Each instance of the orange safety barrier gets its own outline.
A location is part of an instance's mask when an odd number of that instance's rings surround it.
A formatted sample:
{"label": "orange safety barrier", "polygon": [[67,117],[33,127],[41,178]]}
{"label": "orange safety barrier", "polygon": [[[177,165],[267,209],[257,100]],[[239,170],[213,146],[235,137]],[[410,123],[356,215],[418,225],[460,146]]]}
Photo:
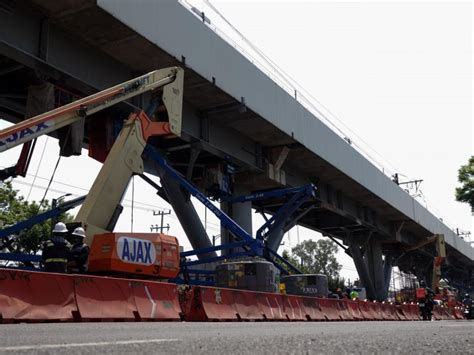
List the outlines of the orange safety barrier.
{"label": "orange safety barrier", "polygon": [[301,296],[289,295],[282,295],[282,298],[286,298],[287,301],[290,306],[291,312],[291,316],[288,317],[292,320],[299,320],[297,321],[307,320],[306,313],[304,306],[303,301]]}
{"label": "orange safety barrier", "polygon": [[382,315],[384,320],[397,320],[399,319],[396,314],[396,308],[389,303],[381,303],[380,306],[382,311]]}
{"label": "orange safety barrier", "polygon": [[415,318],[413,314],[412,315],[411,305],[409,304],[403,304],[399,306],[402,312],[406,319],[407,320],[415,320]]}
{"label": "orange safety barrier", "polygon": [[322,312],[325,316],[327,320],[332,321],[337,321],[341,320],[341,316],[339,310],[338,303],[338,299],[320,298],[319,297],[318,302]]}
{"label": "orange safety barrier", "polygon": [[368,302],[370,307],[371,307],[374,317],[374,320],[387,320],[387,318],[384,314],[382,307],[382,304],[378,302]]}
{"label": "orange safety barrier", "polygon": [[454,309],[451,307],[447,307],[443,309],[445,309],[446,316],[448,320],[454,320],[456,319],[454,313]]}
{"label": "orange safety barrier", "polygon": [[405,304],[407,305],[403,305],[402,308],[407,316],[407,319],[412,320],[420,320],[420,313],[419,306],[416,304]]}
{"label": "orange safety barrier", "polygon": [[459,307],[455,307],[454,310],[454,315],[456,319],[464,319],[463,309]]}
{"label": "orange safety barrier", "polygon": [[375,313],[374,315],[371,305],[370,307],[370,302],[366,301],[355,301],[358,302],[361,313],[365,320],[375,320]]}
{"label": "orange safety barrier", "polygon": [[310,297],[301,297],[303,307],[304,307],[307,320],[314,321],[324,321],[327,319],[326,318],[321,310],[320,305],[319,307],[318,299]]}
{"label": "orange safety barrier", "polygon": [[338,299],[336,304],[339,310],[339,314],[342,320],[351,321],[349,320],[354,320],[354,318],[351,311],[350,312],[347,304],[345,300]]}
{"label": "orange safety barrier", "polygon": [[181,312],[181,308],[179,302],[177,286],[174,284],[159,282],[137,281],[133,281],[129,283],[132,288],[134,299],[140,320],[164,320],[177,321],[181,320],[180,314]]}
{"label": "orange safety barrier", "polygon": [[222,320],[229,321],[235,321],[239,319],[237,315],[237,308],[236,310],[233,290],[224,288],[200,287],[195,289],[199,290],[203,309],[207,320],[218,321]]}
{"label": "orange safety barrier", "polygon": [[74,294],[73,279],[71,276],[53,273],[33,272],[22,271],[10,269],[0,269],[0,321],[7,322],[14,322],[73,321],[78,314]]}
{"label": "orange safety barrier", "polygon": [[238,319],[241,320],[264,320],[265,318],[263,313],[260,309],[257,300],[257,292],[248,291],[240,290],[232,290],[233,295],[234,303]]}
{"label": "orange safety barrier", "polygon": [[416,304],[410,304],[411,313],[412,313],[413,320],[419,320],[421,319],[420,314],[420,310],[418,305]]}
{"label": "orange safety barrier", "polygon": [[79,315],[82,320],[98,320],[102,321],[125,320],[139,320],[139,314],[136,306],[132,287],[130,287],[131,280],[105,277],[86,276],[74,275],[74,287]]}
{"label": "orange safety barrier", "polygon": [[399,320],[409,320],[403,312],[402,307],[401,309],[401,305],[397,305],[395,306],[396,310],[397,316]]}
{"label": "orange safety barrier", "polygon": [[444,320],[448,320],[453,319],[451,312],[450,314],[450,309],[447,308],[449,307],[443,306],[438,306],[438,311],[440,318],[440,319]]}
{"label": "orange safety barrier", "polygon": [[446,320],[447,318],[447,317],[444,311],[443,307],[436,305],[433,310],[433,315],[436,321],[437,320]]}
{"label": "orange safety barrier", "polygon": [[287,320],[286,315],[283,311],[283,304],[281,300],[281,294],[263,293],[257,293],[257,301],[259,305],[260,309],[264,315],[265,319],[270,320]]}
{"label": "orange safety barrier", "polygon": [[291,303],[286,295],[281,295],[280,298],[280,303],[282,307],[282,311],[285,316],[287,320],[296,320],[294,310]]}
{"label": "orange safety barrier", "polygon": [[348,300],[344,300],[348,308],[348,310],[351,314],[353,319],[356,320],[363,320],[365,319],[359,307],[359,303],[358,301]]}
{"label": "orange safety barrier", "polygon": [[387,308],[389,313],[391,314],[392,320],[404,320],[404,319],[399,317],[399,312],[398,314],[397,306],[394,304],[388,304],[388,306]]}
{"label": "orange safety barrier", "polygon": [[447,315],[447,319],[451,320],[455,320],[456,318],[454,313],[454,309],[451,307],[447,307],[446,309],[445,307],[445,311]]}

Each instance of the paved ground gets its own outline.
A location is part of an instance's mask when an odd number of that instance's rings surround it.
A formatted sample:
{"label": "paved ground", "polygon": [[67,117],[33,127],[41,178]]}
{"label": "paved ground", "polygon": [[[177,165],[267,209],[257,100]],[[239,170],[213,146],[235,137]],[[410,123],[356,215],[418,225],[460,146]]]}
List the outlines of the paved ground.
{"label": "paved ground", "polygon": [[276,354],[341,353],[415,353],[474,354],[474,321],[439,321],[435,322],[347,322],[325,323],[318,322],[198,323],[88,323],[0,325],[0,353],[29,353],[48,354],[52,353],[77,354],[105,352],[111,353],[196,354],[251,354],[257,353]]}

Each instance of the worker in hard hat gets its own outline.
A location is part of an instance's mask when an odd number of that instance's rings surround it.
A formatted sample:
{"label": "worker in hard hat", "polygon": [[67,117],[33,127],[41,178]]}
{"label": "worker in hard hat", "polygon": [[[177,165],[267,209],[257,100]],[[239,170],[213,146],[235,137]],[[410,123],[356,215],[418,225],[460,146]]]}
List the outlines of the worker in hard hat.
{"label": "worker in hard hat", "polygon": [[54,227],[52,237],[43,244],[42,259],[44,266],[44,271],[48,272],[52,272],[65,273],[67,270],[67,266],[68,256],[71,249],[71,246],[65,238],[67,237],[68,231],[65,224],[59,221]]}
{"label": "worker in hard hat", "polygon": [[81,227],[79,227],[74,230],[69,239],[72,245],[71,251],[70,251],[68,259],[68,272],[73,273],[83,273],[87,272],[88,260],[90,249],[84,242],[85,236],[85,230]]}

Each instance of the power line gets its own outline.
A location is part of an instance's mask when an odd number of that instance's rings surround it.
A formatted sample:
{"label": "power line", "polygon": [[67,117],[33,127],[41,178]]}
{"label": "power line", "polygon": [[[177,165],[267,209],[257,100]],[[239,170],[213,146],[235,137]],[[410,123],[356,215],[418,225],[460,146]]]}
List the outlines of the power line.
{"label": "power line", "polygon": [[[167,210],[168,208],[161,207],[136,201],[135,200],[133,209],[148,212],[152,212],[157,209],[162,209]],[[15,180],[14,183],[26,186],[32,186],[36,188],[42,189],[46,189],[46,187],[34,184],[33,186],[29,183]],[[214,223],[208,221],[208,229],[215,231],[220,231],[220,224]],[[60,190],[51,188],[49,190],[53,192],[61,194],[70,193],[69,191]],[[131,204],[123,203],[123,207],[132,208]],[[169,217],[179,222],[179,220],[176,216],[172,215]],[[71,196],[76,197],[82,196],[78,194],[72,193],[71,192]],[[124,198],[123,202],[130,202],[132,201]],[[137,204],[145,206],[149,206],[149,208],[145,207],[136,206]]]}
{"label": "power line", "polygon": [[[302,86],[290,75],[279,66],[269,57],[255,45],[228,20],[209,0],[204,0],[204,3],[226,23],[260,58],[264,60],[273,71],[276,74],[289,86],[295,90],[295,92],[303,93],[312,100],[306,100],[311,108],[338,132],[361,152],[384,171],[386,170],[390,171],[392,169],[386,169],[386,167],[370,154],[361,146],[348,137],[348,136],[345,132],[332,122],[332,120],[323,113],[313,102],[315,102],[327,112],[330,116],[341,124],[347,130],[368,148],[393,168],[392,173],[400,171],[396,166],[374,148],[371,146],[326,106],[322,103]],[[189,6],[190,4],[186,1]]]}
{"label": "power line", "polygon": [[46,138],[41,155],[39,161],[36,171],[27,196],[26,200],[28,200],[30,195],[37,176],[40,168],[41,167],[41,163],[44,156],[45,152],[49,137],[47,135]]}

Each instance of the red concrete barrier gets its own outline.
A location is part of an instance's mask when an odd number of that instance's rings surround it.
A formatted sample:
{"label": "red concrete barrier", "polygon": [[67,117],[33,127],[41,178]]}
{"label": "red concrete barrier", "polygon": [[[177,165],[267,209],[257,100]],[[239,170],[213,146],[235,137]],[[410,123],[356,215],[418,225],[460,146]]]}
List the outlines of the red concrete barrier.
{"label": "red concrete barrier", "polygon": [[280,321],[287,320],[286,315],[283,311],[283,304],[281,300],[281,295],[277,294],[267,293],[257,293],[257,299],[260,309],[264,315],[267,320],[276,320]]}
{"label": "red concrete barrier", "polygon": [[130,320],[139,320],[139,314],[135,302],[133,291],[130,280],[114,278],[89,276],[84,276],[74,275],[74,286],[77,304],[81,320],[107,321],[122,320],[132,321]]}
{"label": "red concrete barrier", "polygon": [[348,306],[345,300],[337,300],[337,303],[336,303],[339,310],[339,314],[342,320],[351,321],[349,320],[354,320],[354,318],[351,311],[350,311]]}
{"label": "red concrete barrier", "polygon": [[407,320],[414,320],[416,319],[413,313],[412,314],[412,309],[410,304],[403,304],[399,306],[402,312],[406,319]]}
{"label": "red concrete barrier", "polygon": [[73,279],[69,276],[60,274],[37,272],[31,272],[8,269],[0,269],[0,321],[9,322],[73,321],[78,312],[74,295]]}
{"label": "red concrete barrier", "polygon": [[399,320],[398,316],[397,318],[396,310],[395,306],[394,306],[389,303],[380,303],[383,317],[384,320]]}
{"label": "red concrete barrier", "polygon": [[239,320],[265,320],[264,314],[259,307],[257,297],[257,292],[248,291],[240,290],[233,290],[233,298],[235,303],[235,307]]}
{"label": "red concrete barrier", "polygon": [[177,321],[181,320],[180,314],[181,312],[181,308],[179,303],[178,292],[176,284],[165,283],[161,282],[133,281],[130,284],[132,288],[134,299],[140,320],[164,320]]}
{"label": "red concrete barrier", "polygon": [[455,313],[455,309],[450,307],[451,308],[447,308],[447,311],[449,315],[449,319],[451,320],[455,320],[456,318]]}
{"label": "red concrete barrier", "polygon": [[301,297],[303,307],[304,307],[305,312],[307,320],[314,321],[324,321],[327,319],[326,318],[321,310],[320,305],[319,307],[318,299],[310,297]]}
{"label": "red concrete barrier", "polygon": [[325,316],[327,320],[332,321],[338,321],[342,319],[339,310],[338,303],[338,299],[320,298],[319,297],[318,302],[322,312]]}
{"label": "red concrete barrier", "polygon": [[235,303],[233,290],[224,288],[201,287],[197,288],[200,291],[202,306],[206,316],[206,320],[219,321],[219,320],[232,321],[239,320]]}
{"label": "red concrete barrier", "polygon": [[285,316],[286,318],[286,320],[296,320],[295,317],[295,312],[288,298],[284,295],[280,295],[279,300],[280,300],[281,310]]}
{"label": "red concrete barrier", "polygon": [[359,307],[359,302],[357,301],[349,300],[345,300],[346,305],[347,303],[348,310],[351,314],[353,319],[356,320],[363,320],[365,319]]}
{"label": "red concrete barrier", "polygon": [[396,305],[395,308],[396,306],[397,317],[401,320],[409,320],[403,312],[402,307],[401,309],[401,305]]}
{"label": "red concrete barrier", "polygon": [[438,315],[440,320],[446,320],[455,319],[452,315],[449,308],[445,306],[436,306],[437,308]]}
{"label": "red concrete barrier", "polygon": [[387,305],[386,303],[386,313],[387,311],[390,315],[392,320],[402,320],[404,319],[400,318],[398,313],[397,308],[395,304],[388,303]]}
{"label": "red concrete barrier", "polygon": [[420,320],[420,313],[419,306],[416,304],[404,304],[406,305],[402,305],[402,308],[407,317],[407,319],[412,320]]}
{"label": "red concrete barrier", "polygon": [[282,298],[286,298],[291,309],[291,316],[289,316],[290,319],[300,321],[307,320],[306,313],[304,306],[303,301],[301,296],[289,295],[282,295]]}
{"label": "red concrete barrier", "polygon": [[455,307],[453,310],[453,314],[456,320],[457,319],[464,319],[463,309],[459,307]]}
{"label": "red concrete barrier", "polygon": [[366,301],[355,301],[358,302],[361,313],[365,320],[375,320],[375,315],[371,306],[370,307],[370,302]]}
{"label": "red concrete barrier", "polygon": [[371,307],[373,314],[373,319],[376,320],[388,320],[384,313],[383,309],[382,308],[382,304],[378,302],[368,302],[370,307]]}
{"label": "red concrete barrier", "polygon": [[432,318],[435,320],[441,320],[443,319],[443,315],[441,310],[440,307],[441,306],[434,306],[432,314]]}

